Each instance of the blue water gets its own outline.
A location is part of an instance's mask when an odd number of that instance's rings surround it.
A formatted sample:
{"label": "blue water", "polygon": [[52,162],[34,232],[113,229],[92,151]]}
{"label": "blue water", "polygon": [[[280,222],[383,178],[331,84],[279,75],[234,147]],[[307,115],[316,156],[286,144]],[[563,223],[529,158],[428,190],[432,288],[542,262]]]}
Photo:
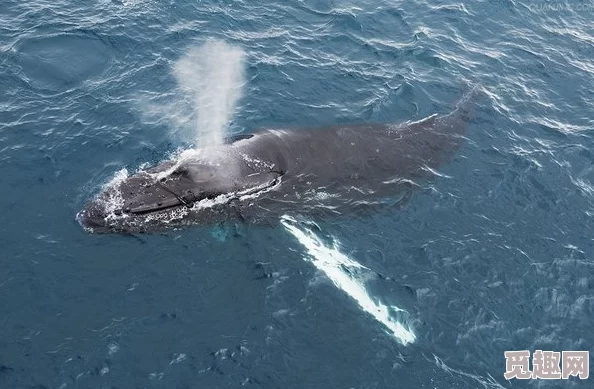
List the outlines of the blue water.
{"label": "blue water", "polygon": [[[590,381],[505,381],[504,350],[594,350],[594,268],[592,226],[594,211],[594,26],[593,2],[533,2],[516,0],[450,1],[193,1],[107,0],[84,1],[4,0],[0,10],[0,388],[410,388],[591,387]],[[211,40],[221,41],[245,51],[243,93],[231,115],[227,133],[247,133],[263,127],[295,127],[354,122],[399,122],[447,112],[472,84],[481,86],[465,143],[456,156],[399,208],[381,208],[316,222],[315,232],[330,258],[339,253],[366,268],[351,275],[376,303],[394,307],[390,320],[407,325],[416,339],[403,343],[315,264],[318,259],[284,224],[254,225],[233,222],[134,236],[86,234],[73,217],[122,168],[132,171],[168,158],[175,151],[192,145],[193,110],[174,74],[175,64],[190,50]]]}

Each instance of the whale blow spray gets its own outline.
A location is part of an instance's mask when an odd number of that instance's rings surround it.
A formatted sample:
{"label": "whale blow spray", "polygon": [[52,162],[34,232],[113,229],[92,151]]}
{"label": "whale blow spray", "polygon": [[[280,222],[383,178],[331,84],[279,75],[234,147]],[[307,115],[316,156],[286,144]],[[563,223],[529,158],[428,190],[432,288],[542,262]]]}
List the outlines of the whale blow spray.
{"label": "whale blow spray", "polygon": [[210,40],[200,46],[190,48],[174,65],[173,73],[180,88],[192,104],[193,112],[195,139],[196,146],[200,148],[221,145],[224,141],[226,129],[233,115],[237,102],[241,96],[244,83],[244,66],[245,52],[240,48],[218,40]]}

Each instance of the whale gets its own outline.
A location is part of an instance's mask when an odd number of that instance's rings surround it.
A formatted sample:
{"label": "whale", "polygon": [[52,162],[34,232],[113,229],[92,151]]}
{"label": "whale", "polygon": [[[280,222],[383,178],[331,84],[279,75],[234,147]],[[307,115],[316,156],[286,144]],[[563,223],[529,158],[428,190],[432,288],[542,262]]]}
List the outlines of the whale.
{"label": "whale", "polygon": [[392,124],[374,123],[344,124],[306,128],[270,128],[230,138],[223,145],[187,150],[171,159],[131,175],[123,175],[108,184],[77,213],[76,218],[85,231],[96,233],[135,233],[150,232],[196,224],[209,224],[234,220],[252,222],[275,220],[286,214],[308,214],[319,216],[352,212],[378,204],[397,204],[406,200],[422,180],[435,175],[438,169],[453,157],[464,141],[472,104],[469,93],[459,101],[451,111],[443,115],[434,114],[419,120]]}

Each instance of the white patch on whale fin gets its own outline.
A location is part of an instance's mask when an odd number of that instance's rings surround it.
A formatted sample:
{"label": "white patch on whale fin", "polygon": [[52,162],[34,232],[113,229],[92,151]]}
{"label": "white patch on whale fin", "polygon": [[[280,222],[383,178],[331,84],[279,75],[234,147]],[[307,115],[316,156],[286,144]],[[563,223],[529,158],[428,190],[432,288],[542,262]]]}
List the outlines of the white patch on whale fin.
{"label": "white patch on whale fin", "polygon": [[373,299],[365,288],[362,278],[357,276],[358,271],[369,269],[340,252],[336,241],[330,246],[326,244],[316,235],[312,229],[306,227],[290,216],[285,215],[280,218],[283,225],[307,250],[308,260],[319,270],[323,272],[336,286],[356,301],[360,308],[372,316],[386,328],[388,333],[393,336],[404,345],[414,342],[416,338],[415,334],[407,327],[392,317],[389,311],[400,312],[404,311],[396,306],[387,306]]}

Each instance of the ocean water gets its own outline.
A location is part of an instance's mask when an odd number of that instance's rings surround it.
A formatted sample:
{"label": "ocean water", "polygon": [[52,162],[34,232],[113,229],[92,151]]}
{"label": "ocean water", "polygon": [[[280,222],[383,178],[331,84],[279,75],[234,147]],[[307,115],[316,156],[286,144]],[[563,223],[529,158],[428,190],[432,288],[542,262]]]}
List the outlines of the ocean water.
{"label": "ocean water", "polygon": [[[88,1],[4,0],[0,10],[0,388],[426,388],[591,387],[593,381],[504,380],[506,350],[594,350],[594,268],[592,226],[594,211],[594,3],[587,1],[478,0],[473,2],[360,0],[212,1],[94,0]],[[317,221],[307,215],[290,215],[264,225],[230,222],[134,236],[87,234],[74,219],[77,211],[115,176],[163,161],[181,150],[220,143],[225,135],[248,133],[261,128],[294,128],[353,122],[401,122],[447,112],[472,85],[480,86],[466,140],[460,151],[399,208],[384,207]]]}

